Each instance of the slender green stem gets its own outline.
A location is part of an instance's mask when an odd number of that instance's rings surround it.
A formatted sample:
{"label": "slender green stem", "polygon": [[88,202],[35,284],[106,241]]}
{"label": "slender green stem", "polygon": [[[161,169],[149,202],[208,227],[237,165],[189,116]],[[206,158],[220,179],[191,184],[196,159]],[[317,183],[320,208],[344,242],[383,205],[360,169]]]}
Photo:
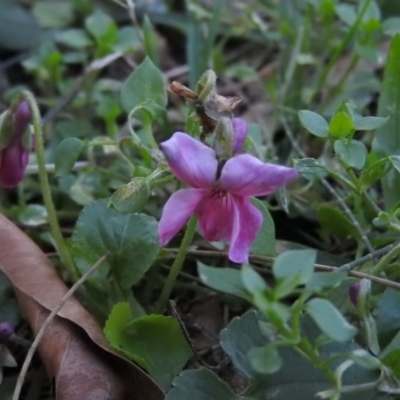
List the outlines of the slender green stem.
{"label": "slender green stem", "polygon": [[59,254],[62,263],[69,274],[71,279],[75,281],[79,278],[71,256],[64,240],[58,221],[51,193],[51,190],[46,169],[44,142],[40,111],[33,95],[27,91],[23,91],[23,97],[28,103],[32,112],[32,116],[35,138],[36,155],[37,159],[39,179],[44,202],[47,211],[48,219],[53,237],[56,243],[57,250]]}
{"label": "slender green stem", "polygon": [[378,275],[387,267],[388,267],[393,258],[400,254],[400,244],[396,246],[384,256],[374,268],[372,271],[372,275]]}
{"label": "slender green stem", "polygon": [[336,390],[338,387],[338,383],[334,373],[330,369],[327,363],[319,357],[319,356],[315,351],[307,339],[303,338],[301,342],[297,346],[298,350],[308,357],[312,364],[322,371],[326,377]]}
{"label": "slender green stem", "polygon": [[360,195],[362,196],[371,208],[373,210],[378,214],[378,213],[382,211],[379,207],[369,196],[366,189],[358,189],[359,187],[359,180],[354,172],[351,168],[352,167],[347,167],[342,161],[341,164],[346,170],[353,185],[353,190],[355,194]]}
{"label": "slender green stem", "polygon": [[188,250],[193,238],[197,224],[197,218],[194,216],[192,216],[189,221],[180,247],[163,288],[159,299],[157,303],[156,309],[156,313],[162,313],[165,308],[173,288],[182,266]]}
{"label": "slender green stem", "polygon": [[329,74],[339,58],[345,50],[350,42],[360,23],[371,1],[372,0],[366,0],[364,6],[358,15],[354,23],[348,31],[341,43],[334,52],[327,65],[324,69],[317,83],[315,91],[313,93],[314,96],[321,91],[322,87],[326,84],[326,81],[329,75]]}
{"label": "slender green stem", "polygon": [[393,231],[399,233],[400,233],[400,225],[396,223],[393,223],[393,222],[389,224],[388,228]]}

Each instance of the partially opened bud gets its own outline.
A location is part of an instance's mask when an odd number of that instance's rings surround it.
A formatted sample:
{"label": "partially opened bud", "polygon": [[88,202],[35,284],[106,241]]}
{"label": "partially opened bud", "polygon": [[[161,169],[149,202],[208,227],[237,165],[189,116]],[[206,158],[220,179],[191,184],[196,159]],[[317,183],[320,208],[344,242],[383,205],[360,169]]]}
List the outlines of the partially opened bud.
{"label": "partially opened bud", "polygon": [[127,184],[120,187],[110,198],[108,203],[108,207],[114,207],[117,211],[127,213],[131,213],[140,212],[145,205],[150,195],[150,187],[147,178],[139,177],[135,177]]}
{"label": "partially opened bud", "polygon": [[349,289],[349,293],[350,299],[360,315],[365,315],[368,311],[368,300],[371,288],[371,281],[365,278],[351,285]]}
{"label": "partially opened bud", "polygon": [[29,160],[29,152],[31,145],[31,135],[28,128],[31,120],[31,112],[28,103],[22,102],[16,107],[15,111],[7,110],[0,122],[0,186],[7,188],[12,188],[18,185],[23,179],[25,170]]}

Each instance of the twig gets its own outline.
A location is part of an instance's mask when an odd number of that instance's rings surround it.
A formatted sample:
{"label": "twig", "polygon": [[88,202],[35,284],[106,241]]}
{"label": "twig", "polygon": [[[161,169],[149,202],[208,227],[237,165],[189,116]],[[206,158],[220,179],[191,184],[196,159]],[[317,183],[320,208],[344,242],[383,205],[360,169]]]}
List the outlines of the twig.
{"label": "twig", "polygon": [[[329,191],[331,195],[335,197],[338,202],[346,215],[352,223],[355,228],[359,234],[364,244],[370,253],[372,254],[374,253],[374,249],[359,223],[347,205],[342,198],[330,184],[326,179],[322,178],[321,181],[325,188]],[[284,117],[281,117],[281,121],[285,130],[286,134],[293,146],[299,154],[303,157],[307,157],[305,153],[301,148],[294,137]],[[373,260],[375,264],[375,256]]]}
{"label": "twig", "polygon": [[209,369],[218,369],[218,366],[215,367],[208,364],[201,360],[193,344],[185,326],[179,314],[176,309],[175,302],[171,300],[169,300],[168,305],[172,315],[175,317],[186,340],[186,341],[191,349],[196,359],[200,364],[201,365]]}
{"label": "twig", "polygon": [[[400,290],[400,283],[399,283],[386,279],[361,272],[348,270],[342,272],[347,272],[348,275],[357,278],[361,279],[366,278],[372,281],[395,289]],[[193,255],[204,257],[216,256],[217,257],[227,257],[229,252],[219,251],[197,250],[190,250],[186,253]],[[322,271],[337,272],[341,271],[339,267],[330,266],[321,264],[314,264],[314,269]],[[275,259],[274,257],[262,256],[250,255],[250,260],[262,262],[272,264]],[[175,253],[179,250],[170,248],[166,250]],[[262,268],[255,267],[257,271],[261,272],[266,271]]]}
{"label": "twig", "polygon": [[385,255],[385,254],[390,252],[396,245],[397,244],[391,244],[389,245],[377,250],[349,263],[347,263],[343,265],[339,268],[339,271],[348,271],[360,265],[372,260],[374,256],[375,257],[379,257]]}
{"label": "twig", "polygon": [[35,338],[28,352],[23,365],[21,369],[13,395],[12,400],[18,400],[24,381],[27,372],[31,362],[34,354],[39,343],[43,336],[46,329],[63,306],[66,302],[86,280],[89,277],[99,268],[101,264],[109,258],[111,254],[107,252],[75,283],[61,299],[57,306],[53,309],[46,319],[42,325]]}

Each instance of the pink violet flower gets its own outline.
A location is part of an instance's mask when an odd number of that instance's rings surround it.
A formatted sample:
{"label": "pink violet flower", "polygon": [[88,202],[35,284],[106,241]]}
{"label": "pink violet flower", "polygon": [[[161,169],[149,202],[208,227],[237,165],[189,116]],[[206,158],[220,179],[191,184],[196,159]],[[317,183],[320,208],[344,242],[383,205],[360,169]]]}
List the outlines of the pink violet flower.
{"label": "pink violet flower", "polygon": [[[198,218],[200,230],[205,239],[212,241],[224,240],[229,242],[229,260],[238,263],[248,263],[249,250],[262,224],[262,214],[250,201],[251,197],[269,195],[290,181],[299,177],[296,169],[268,163],[264,163],[252,155],[246,154],[236,155],[225,162],[219,172],[219,164],[214,150],[182,132],[176,132],[170,139],[160,144],[161,149],[165,156],[172,172],[177,178],[192,188],[182,189],[172,194],[164,207],[158,229],[161,246],[167,244],[181,229],[186,223],[191,215],[195,214]],[[247,126],[243,120],[234,122],[234,132],[233,149],[236,154],[238,150],[237,141],[243,145],[247,131]]]}
{"label": "pink violet flower", "polygon": [[25,170],[29,160],[29,150],[24,145],[23,137],[31,120],[31,112],[29,106],[26,102],[22,102],[18,106],[12,117],[13,118],[11,126],[11,139],[7,146],[0,151],[0,186],[7,188],[12,188],[18,185],[22,180],[24,176]]}

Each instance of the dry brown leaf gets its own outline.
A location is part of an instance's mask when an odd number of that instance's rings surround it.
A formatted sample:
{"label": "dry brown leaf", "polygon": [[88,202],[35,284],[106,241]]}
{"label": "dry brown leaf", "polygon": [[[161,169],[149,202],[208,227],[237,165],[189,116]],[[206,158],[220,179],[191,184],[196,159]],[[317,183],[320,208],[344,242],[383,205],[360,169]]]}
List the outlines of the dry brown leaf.
{"label": "dry brown leaf", "polygon": [[[46,330],[38,349],[50,377],[54,379],[57,400],[76,400],[81,399],[106,400],[160,400],[164,398],[164,393],[154,381],[140,368],[124,359],[110,347],[95,319],[85,310],[75,298],[71,297],[64,305]],[[35,336],[49,314],[68,290],[43,252],[37,247],[35,243],[6,218],[0,214],[0,268],[13,284],[21,310],[26,315]]]}

